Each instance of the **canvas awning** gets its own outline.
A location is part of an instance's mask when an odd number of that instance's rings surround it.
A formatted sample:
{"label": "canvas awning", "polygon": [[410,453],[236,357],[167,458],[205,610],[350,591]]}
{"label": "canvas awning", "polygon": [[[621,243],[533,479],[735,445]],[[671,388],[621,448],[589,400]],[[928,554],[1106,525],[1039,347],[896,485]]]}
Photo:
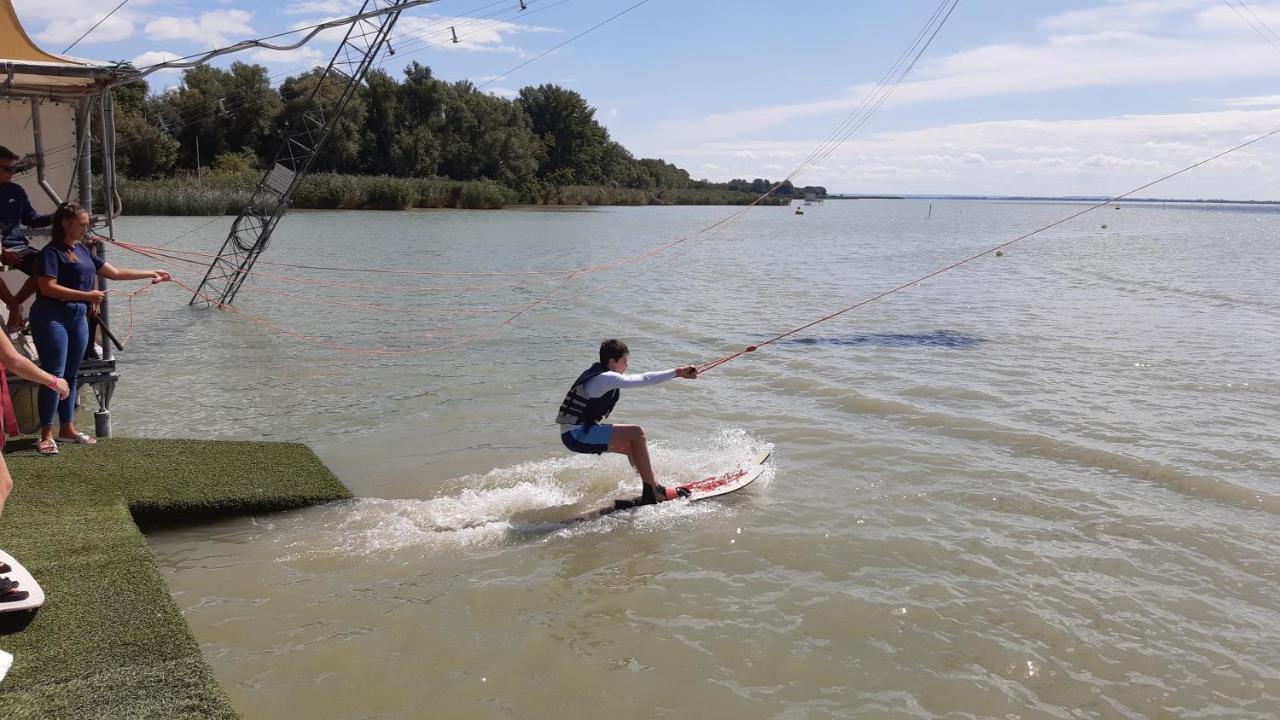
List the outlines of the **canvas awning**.
{"label": "canvas awning", "polygon": [[106,63],[56,55],[41,50],[27,35],[14,9],[12,0],[0,0],[0,94],[11,95],[57,97],[96,94],[109,82],[136,73],[132,67],[118,63]]}

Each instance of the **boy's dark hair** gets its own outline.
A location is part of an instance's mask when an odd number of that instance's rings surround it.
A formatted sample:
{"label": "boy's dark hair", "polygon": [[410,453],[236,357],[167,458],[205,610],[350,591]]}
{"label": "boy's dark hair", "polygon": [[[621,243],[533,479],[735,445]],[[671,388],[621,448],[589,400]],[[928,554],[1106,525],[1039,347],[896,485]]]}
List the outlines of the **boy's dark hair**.
{"label": "boy's dark hair", "polygon": [[601,345],[599,351],[599,360],[602,365],[607,365],[610,360],[619,359],[628,354],[629,350],[626,344],[617,339],[607,339]]}
{"label": "boy's dark hair", "polygon": [[18,160],[19,156],[5,146],[0,146],[0,160]]}

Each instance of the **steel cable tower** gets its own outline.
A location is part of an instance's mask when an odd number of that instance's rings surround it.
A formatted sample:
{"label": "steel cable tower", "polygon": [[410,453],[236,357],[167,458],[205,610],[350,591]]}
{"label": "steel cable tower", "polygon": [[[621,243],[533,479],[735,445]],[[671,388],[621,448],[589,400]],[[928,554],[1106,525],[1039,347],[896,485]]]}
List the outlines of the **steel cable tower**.
{"label": "steel cable tower", "polygon": [[[212,262],[191,300],[190,305],[225,305],[231,303],[257,258],[266,248],[274,228],[286,211],[299,184],[330,137],[337,122],[359,87],[381,48],[387,43],[394,24],[404,9],[437,0],[366,0],[307,100],[308,107],[302,114],[301,127],[290,128],[270,167],[261,178],[249,202],[236,219],[216,259]],[[326,118],[320,106],[320,92],[328,82],[343,83],[342,93]]]}

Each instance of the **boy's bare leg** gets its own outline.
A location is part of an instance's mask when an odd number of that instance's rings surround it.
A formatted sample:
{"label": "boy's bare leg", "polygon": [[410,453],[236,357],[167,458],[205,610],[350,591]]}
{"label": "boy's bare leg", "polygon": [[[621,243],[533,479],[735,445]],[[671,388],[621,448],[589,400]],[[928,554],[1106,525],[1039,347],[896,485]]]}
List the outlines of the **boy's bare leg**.
{"label": "boy's bare leg", "polygon": [[637,471],[643,483],[656,488],[657,484],[652,469],[645,435],[641,426],[620,424],[614,425],[608,448],[610,452],[627,455],[631,464]]}

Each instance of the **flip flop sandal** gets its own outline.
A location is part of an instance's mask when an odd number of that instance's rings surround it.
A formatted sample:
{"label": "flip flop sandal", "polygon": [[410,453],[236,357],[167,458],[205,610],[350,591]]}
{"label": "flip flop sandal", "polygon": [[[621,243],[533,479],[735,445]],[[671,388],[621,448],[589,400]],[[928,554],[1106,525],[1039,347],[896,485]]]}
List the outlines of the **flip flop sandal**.
{"label": "flip flop sandal", "polygon": [[55,455],[59,453],[58,447],[56,442],[51,440],[47,441],[37,441],[35,448],[37,452],[42,455]]}
{"label": "flip flop sandal", "polygon": [[5,578],[0,578],[0,595],[14,590],[21,584],[17,581]]}
{"label": "flip flop sandal", "polygon": [[92,438],[87,434],[79,431],[75,436],[70,438],[58,436],[55,439],[57,443],[76,444],[92,445],[97,443],[96,439]]}
{"label": "flip flop sandal", "polygon": [[12,571],[12,568],[6,563],[0,561],[0,575],[8,573]]}
{"label": "flip flop sandal", "polygon": [[11,590],[0,592],[0,603],[17,602],[27,599],[29,596],[29,592],[11,589]]}

